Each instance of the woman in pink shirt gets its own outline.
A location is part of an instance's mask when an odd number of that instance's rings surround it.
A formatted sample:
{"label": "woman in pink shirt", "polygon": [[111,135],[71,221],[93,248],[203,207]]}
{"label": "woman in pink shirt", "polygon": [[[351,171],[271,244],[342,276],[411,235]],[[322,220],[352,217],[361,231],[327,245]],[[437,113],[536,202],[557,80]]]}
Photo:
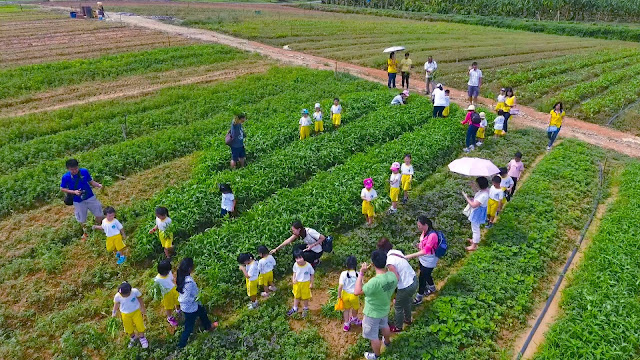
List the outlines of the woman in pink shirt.
{"label": "woman in pink shirt", "polygon": [[436,288],[432,277],[432,273],[438,262],[438,257],[434,254],[438,244],[438,236],[433,227],[432,221],[424,215],[420,215],[417,219],[417,227],[421,232],[420,241],[418,245],[419,251],[404,257],[408,260],[419,256],[419,264],[420,268],[418,292],[413,303],[414,305],[418,305],[422,303],[424,297],[436,292]]}
{"label": "woman in pink shirt", "polygon": [[507,167],[508,171],[508,175],[512,178],[514,184],[511,189],[510,196],[513,196],[517,185],[518,180],[524,170],[524,165],[521,161],[522,154],[518,151],[515,155],[513,159],[508,163]]}
{"label": "woman in pink shirt", "polygon": [[477,140],[476,137],[478,130],[480,127],[481,119],[478,113],[476,113],[474,105],[469,105],[465,119],[460,123],[464,125],[468,125],[466,137],[466,147],[462,150],[466,153],[473,151]]}

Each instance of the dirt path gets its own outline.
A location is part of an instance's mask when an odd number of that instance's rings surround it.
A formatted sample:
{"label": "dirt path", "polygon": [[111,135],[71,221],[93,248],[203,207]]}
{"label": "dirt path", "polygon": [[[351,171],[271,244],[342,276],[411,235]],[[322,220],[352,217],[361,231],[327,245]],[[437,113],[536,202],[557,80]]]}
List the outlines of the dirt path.
{"label": "dirt path", "polygon": [[[290,65],[306,66],[314,69],[331,70],[346,72],[364,79],[386,84],[387,75],[384,71],[333,60],[296,51],[286,50],[208,30],[190,28],[163,23],[159,21],[139,16],[122,16],[111,13],[112,19],[131,25],[144,27],[150,29],[201,41],[214,42],[234,47],[243,50],[258,53]],[[560,133],[560,137],[573,137],[592,144],[631,156],[640,158],[640,138],[620,131],[572,118],[565,118],[563,129]],[[548,126],[548,114],[539,112],[530,107],[520,106],[520,115],[512,118],[513,123],[544,129]],[[466,93],[460,90],[451,89],[451,99],[460,106],[467,106]],[[479,102],[486,105],[493,105],[495,101],[485,98],[479,98]],[[226,4],[223,6],[244,7],[249,5]],[[422,85],[411,87],[415,91],[422,91]]]}

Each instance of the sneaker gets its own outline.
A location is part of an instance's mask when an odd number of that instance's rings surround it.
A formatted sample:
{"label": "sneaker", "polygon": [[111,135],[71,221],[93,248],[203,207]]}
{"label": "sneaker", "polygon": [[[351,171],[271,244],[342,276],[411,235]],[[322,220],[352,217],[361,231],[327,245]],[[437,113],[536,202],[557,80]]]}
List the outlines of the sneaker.
{"label": "sneaker", "polygon": [[269,290],[272,291],[276,291],[277,289],[275,286],[271,285],[270,287],[269,285]]}
{"label": "sneaker", "polygon": [[126,259],[126,256],[124,255],[122,255],[118,258],[117,263],[119,265],[120,265],[124,263]]}
{"label": "sneaker", "polygon": [[350,320],[350,324],[358,326],[362,325],[362,321],[358,318],[356,317],[352,317]]}
{"label": "sneaker", "polygon": [[402,328],[399,328],[395,326],[390,326],[390,331],[394,333],[397,333],[402,332]]}
{"label": "sneaker", "polygon": [[257,308],[258,307],[258,303],[256,302],[252,302],[248,304],[248,309],[252,310]]}
{"label": "sneaker", "polygon": [[476,146],[479,147],[483,145],[483,142],[480,141],[476,143]]}
{"label": "sneaker", "polygon": [[120,252],[116,252],[115,257],[117,261],[122,255]]}
{"label": "sneaker", "polygon": [[474,145],[470,145],[469,147],[469,151],[473,151],[475,149]]}
{"label": "sneaker", "polygon": [[131,348],[135,346],[137,340],[138,340],[136,336],[131,336],[130,339],[130,341],[128,345],[128,348]]}
{"label": "sneaker", "polygon": [[415,306],[422,304],[423,300],[423,295],[418,294],[414,299],[414,300],[412,304]]}
{"label": "sneaker", "polygon": [[378,359],[378,357],[375,353],[371,352],[365,352],[364,355],[365,359],[369,360],[373,360]]}
{"label": "sneaker", "polygon": [[178,325],[178,321],[174,318],[176,317],[171,316],[166,318],[169,324],[173,327],[177,327]]}
{"label": "sneaker", "polygon": [[405,324],[410,326],[411,324],[412,326],[412,321],[409,321],[405,320],[404,323]]}
{"label": "sneaker", "polygon": [[551,147],[549,146],[547,146],[546,150],[549,151],[551,150]]}
{"label": "sneaker", "polygon": [[313,261],[312,264],[311,264],[314,269],[320,264],[320,259],[317,259]]}
{"label": "sneaker", "polygon": [[265,297],[269,297],[269,293],[265,292],[263,292],[262,291],[261,296],[267,298]]}
{"label": "sneaker", "polygon": [[432,294],[436,292],[436,288],[434,284],[433,286],[428,286],[425,292],[424,296],[427,296]]}
{"label": "sneaker", "polygon": [[287,312],[287,316],[291,316],[295,314],[296,312],[297,314],[297,309],[291,308],[293,309],[291,309]]}
{"label": "sneaker", "polygon": [[388,209],[387,213],[389,214],[393,214],[397,213],[397,209],[391,208],[389,209]]}
{"label": "sneaker", "polygon": [[463,152],[465,153],[469,153],[470,152],[469,148],[465,148],[467,147],[463,148]]}
{"label": "sneaker", "polygon": [[343,330],[344,332],[348,332],[350,329],[350,325],[349,323],[345,323],[343,326]]}
{"label": "sneaker", "polygon": [[82,238],[81,236],[81,241],[84,242],[87,240],[88,236],[88,234],[87,233],[83,233]]}
{"label": "sneaker", "polygon": [[309,309],[307,308],[303,308],[302,315],[303,318],[306,317],[309,311]]}
{"label": "sneaker", "polygon": [[407,204],[408,200],[408,198],[403,198],[402,203],[403,204]]}
{"label": "sneaker", "polygon": [[484,227],[487,229],[488,229],[492,228],[493,224],[494,223],[489,223]]}
{"label": "sneaker", "polygon": [[148,345],[148,341],[145,336],[141,337],[140,336],[140,340],[139,338],[142,348],[144,349],[148,348],[149,344]]}

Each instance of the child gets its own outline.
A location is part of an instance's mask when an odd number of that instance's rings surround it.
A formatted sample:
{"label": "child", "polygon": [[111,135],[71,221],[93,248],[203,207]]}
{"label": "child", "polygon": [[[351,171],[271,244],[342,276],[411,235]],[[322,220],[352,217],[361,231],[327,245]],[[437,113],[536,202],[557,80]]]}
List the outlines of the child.
{"label": "child", "polygon": [[103,214],[107,217],[102,220],[102,225],[94,225],[93,229],[104,231],[106,236],[106,248],[108,252],[116,251],[117,264],[120,265],[125,262],[126,258],[122,251],[125,247],[124,241],[125,235],[122,224],[115,218],[116,213],[114,207],[106,207]]}
{"label": "child", "polygon": [[358,276],[357,272],[355,271],[357,264],[357,260],[355,256],[347,256],[346,263],[347,270],[342,272],[339,278],[338,295],[340,299],[342,299],[344,306],[343,316],[344,322],[343,331],[348,332],[352,324],[356,325],[360,325],[363,323],[357,317],[358,310],[360,306],[358,296],[354,295],[356,281]]}
{"label": "child", "polygon": [[275,291],[276,289],[273,278],[273,270],[276,266],[276,262],[272,255],[270,255],[269,249],[263,245],[258,247],[258,253],[261,258],[258,262],[258,268],[259,272],[258,283],[259,286],[263,286],[264,290],[261,294],[264,298],[268,296],[270,291]]}
{"label": "child", "polygon": [[334,98],[334,103],[331,108],[331,114],[333,126],[337,128],[341,123],[341,116],[342,108],[339,102],[339,98]]}
{"label": "child", "polygon": [[483,143],[485,138],[485,130],[487,125],[486,114],[483,112],[479,113],[479,114],[481,121],[476,135],[477,139],[477,143],[475,144],[480,147]]}
{"label": "child", "polygon": [[404,158],[404,162],[401,166],[401,175],[402,173],[401,182],[402,188],[404,193],[403,196],[403,204],[407,204],[409,192],[411,187],[412,178],[414,174],[414,169],[411,163],[411,159],[412,159],[410,154],[406,154]]}
{"label": "child", "polygon": [[377,192],[373,188],[373,182],[372,178],[368,178],[363,181],[364,187],[361,192],[362,204],[362,211],[369,226],[371,226],[373,222],[373,218],[375,214],[373,206],[371,202],[377,197]]}
{"label": "child", "polygon": [[502,110],[504,111],[505,102],[506,98],[506,90],[505,88],[501,88],[500,93],[497,98],[497,103],[495,107],[495,111]]}
{"label": "child", "polygon": [[517,151],[515,154],[514,158],[508,163],[507,167],[508,171],[508,175],[510,176],[513,181],[513,185],[510,192],[510,198],[514,194],[517,183],[521,175],[524,170],[524,165],[521,160],[522,156],[521,152]]}
{"label": "child", "polygon": [[172,221],[168,213],[168,209],[165,207],[158,207],[155,209],[156,221],[156,225],[148,232],[151,234],[158,231],[158,235],[165,254],[166,258],[170,258],[173,253],[173,234],[167,231],[168,226],[172,223]]}
{"label": "child", "polygon": [[505,134],[504,130],[503,130],[505,118],[504,119],[504,114],[503,110],[499,110],[497,111],[498,115],[494,121],[494,132],[495,136],[499,137],[500,136],[504,136]]}
{"label": "child", "polygon": [[148,348],[148,341],[144,335],[145,328],[142,315],[147,313],[143,302],[141,298],[142,294],[138,289],[134,288],[127,282],[123,282],[119,287],[118,292],[114,298],[114,305],[112,311],[112,317],[116,316],[118,310],[120,311],[125,332],[130,336],[129,348],[135,346],[136,340],[139,340],[143,349]]}
{"label": "child", "polygon": [[161,292],[163,297],[161,301],[166,314],[168,323],[174,327],[178,327],[178,322],[171,312],[174,311],[179,314],[180,310],[178,299],[178,294],[171,269],[171,264],[170,260],[166,259],[159,262],[157,269],[158,273],[154,279],[154,280],[161,288]]}
{"label": "child", "polygon": [[314,129],[316,133],[318,133],[323,132],[324,128],[323,127],[323,120],[322,118],[323,116],[320,103],[316,103],[315,106],[315,111],[313,115],[314,123]]}
{"label": "child", "polygon": [[514,186],[514,182],[512,178],[508,176],[508,171],[506,167],[503,167],[499,169],[500,171],[501,183],[500,185],[503,191],[505,196],[503,200],[503,204],[507,202],[505,201],[510,201],[512,191]]}
{"label": "child", "polygon": [[248,306],[249,309],[254,309],[258,307],[257,292],[258,294],[258,280],[259,274],[258,265],[255,261],[253,256],[249,253],[241,253],[237,259],[239,264],[239,268],[243,273],[246,280],[246,284],[247,294],[250,298],[251,302]]}
{"label": "child", "polygon": [[445,99],[446,105],[442,113],[443,117],[448,117],[450,113],[450,90],[448,89],[446,90],[445,91]]}
{"label": "child", "polygon": [[298,312],[298,306],[301,300],[303,304],[303,317],[305,317],[308,311],[309,300],[311,297],[311,289],[313,288],[314,276],[315,271],[311,265],[303,259],[303,251],[300,249],[295,249],[294,254],[295,262],[293,266],[293,273],[292,277],[294,301],[293,306],[287,313],[288,317]]}
{"label": "child", "polygon": [[492,186],[489,191],[489,198],[487,208],[488,225],[485,227],[491,228],[499,211],[500,211],[503,203],[504,195],[504,191],[500,188],[501,177],[496,175],[492,179]]}
{"label": "child", "polygon": [[390,188],[391,208],[389,209],[389,213],[392,214],[397,212],[397,205],[399,198],[401,178],[401,174],[399,172],[401,166],[399,162],[394,162],[390,169],[392,173],[389,180]]}
{"label": "child", "polygon": [[302,116],[299,121],[300,136],[300,140],[303,140],[309,137],[311,132],[311,128],[312,122],[311,118],[309,116],[309,112],[307,109],[303,109],[302,112]]}
{"label": "child", "polygon": [[230,185],[225,183],[219,185],[219,189],[222,194],[221,203],[221,216],[223,217],[228,214],[231,216],[235,211],[236,204],[236,200],[231,188]]}

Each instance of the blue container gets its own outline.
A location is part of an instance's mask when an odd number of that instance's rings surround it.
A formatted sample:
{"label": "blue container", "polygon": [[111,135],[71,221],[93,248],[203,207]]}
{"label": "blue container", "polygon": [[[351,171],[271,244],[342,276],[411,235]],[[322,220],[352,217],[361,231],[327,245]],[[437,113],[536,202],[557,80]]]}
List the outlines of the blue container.
{"label": "blue container", "polygon": [[77,18],[77,12],[70,12],[70,17],[74,19]]}

